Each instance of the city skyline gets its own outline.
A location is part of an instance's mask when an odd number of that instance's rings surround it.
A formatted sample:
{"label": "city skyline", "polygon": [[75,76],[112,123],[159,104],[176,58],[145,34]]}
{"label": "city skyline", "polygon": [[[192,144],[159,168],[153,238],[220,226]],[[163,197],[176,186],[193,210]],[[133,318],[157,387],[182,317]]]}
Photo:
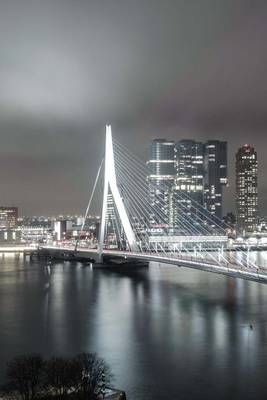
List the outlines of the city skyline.
{"label": "city skyline", "polygon": [[[223,191],[223,196],[221,202],[222,213],[220,218],[231,212],[237,215],[236,192],[237,187],[236,184],[236,153],[240,148],[248,146],[249,148],[254,146],[246,143],[237,149],[231,149],[235,154],[235,158],[229,162],[228,151],[226,157],[227,159],[226,170],[230,172],[229,174],[232,180],[230,189],[232,193],[232,197],[230,201],[225,200],[225,191],[227,193],[227,188],[229,191],[229,179],[228,172],[225,178],[225,182],[220,186],[224,186]],[[24,213],[19,204],[14,200],[8,203],[1,203],[0,206],[5,207],[17,207],[20,212],[20,216],[31,217],[35,215],[37,216],[41,215],[49,217],[60,215],[82,215],[86,205],[85,203],[82,209],[66,209],[63,212],[64,206],[56,212],[52,210],[50,213]],[[146,154],[147,160],[143,160],[148,163],[148,174],[149,172],[149,152],[150,152],[149,147],[152,142],[161,142],[168,144],[173,143],[173,150],[179,143],[190,142],[196,145],[201,145],[208,149],[210,143],[217,143],[222,145],[225,143],[227,147],[228,143],[218,140],[219,139],[208,140],[204,143],[198,142],[194,139],[180,139],[177,141],[166,138],[155,139],[155,138],[147,142],[146,148],[147,152]],[[203,198],[200,204],[204,205],[207,200],[205,200],[205,175],[207,175],[209,167],[209,166],[203,167]],[[234,176],[233,171],[229,170],[229,164],[234,166]],[[265,217],[266,215],[259,210],[259,217]],[[95,215],[100,215],[100,209],[93,213]],[[258,193],[261,193],[261,187],[258,186]],[[206,157],[208,160],[208,150],[206,150]],[[208,208],[209,212],[213,213],[211,209]],[[173,176],[174,181],[177,172]],[[172,159],[176,159],[174,155]],[[176,167],[172,168],[176,171]],[[205,154],[204,149],[202,154]],[[100,206],[97,203],[97,208]],[[195,201],[199,201],[196,198]],[[207,186],[207,179],[206,184]]]}
{"label": "city skyline", "polygon": [[147,159],[144,144],[154,137],[163,137],[171,140],[192,139],[203,142],[214,139],[229,142],[229,189],[225,190],[226,211],[233,211],[235,186],[234,159],[236,149],[247,143],[258,149],[259,163],[259,207],[262,215],[267,214],[267,184],[264,179],[267,161],[263,150],[266,144],[267,120],[266,77],[267,57],[265,49],[267,3],[260,1],[223,1],[182,2],[150,0],[122,3],[115,0],[111,3],[81,0],[78,7],[71,1],[48,1],[41,3],[28,0],[13,0],[0,4],[0,21],[2,32],[0,43],[2,51],[0,82],[0,130],[1,134],[0,163],[1,204],[18,204],[22,213],[27,215],[81,212],[85,207],[102,155],[105,125],[111,122],[115,137],[143,160]]}
{"label": "city skyline", "polygon": [[[147,163],[147,180],[149,188],[150,201],[153,207],[160,203],[166,218],[166,222],[170,228],[175,229],[176,221],[179,215],[179,210],[185,207],[187,215],[190,216],[196,206],[198,209],[205,208],[208,214],[221,221],[223,217],[223,190],[228,181],[227,170],[227,142],[223,142],[216,140],[208,141],[204,143],[191,140],[180,140],[176,142],[158,138],[150,141],[149,148],[149,155]],[[153,212],[150,216],[151,223],[157,224],[157,219]]]}
{"label": "city skyline", "polygon": [[267,140],[267,0],[0,0],[0,317],[0,400],[109,400],[224,399],[245,400],[267,398],[266,318],[267,284]]}

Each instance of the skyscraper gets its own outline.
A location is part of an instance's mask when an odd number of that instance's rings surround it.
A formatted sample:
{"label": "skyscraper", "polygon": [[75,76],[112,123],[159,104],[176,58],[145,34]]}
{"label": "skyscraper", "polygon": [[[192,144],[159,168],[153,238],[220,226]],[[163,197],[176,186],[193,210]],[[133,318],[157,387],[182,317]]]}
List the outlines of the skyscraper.
{"label": "skyscraper", "polygon": [[205,145],[205,188],[204,201],[205,207],[211,214],[215,215],[218,219],[222,220],[223,192],[223,187],[226,186],[228,181],[227,176],[227,142],[220,141],[216,140],[208,140]]}
{"label": "skyscraper", "polygon": [[202,143],[191,140],[179,140],[175,146],[175,164],[176,170],[175,183],[172,194],[172,206],[173,204],[172,215],[173,224],[177,233],[181,233],[181,228],[178,226],[187,215],[190,221],[189,225],[194,231],[194,224],[200,222],[195,220],[194,216],[199,211],[201,206],[203,206],[203,187],[204,171],[203,167],[204,155],[204,147]]}
{"label": "skyscraper", "polygon": [[[174,145],[174,141],[168,141],[164,139],[160,139],[151,141],[150,146],[149,175],[148,179],[150,186],[150,194],[152,207],[158,204],[163,205],[165,215],[168,216],[168,226],[176,229],[172,232],[179,231],[179,222],[186,215],[191,218],[190,222],[194,230],[198,224],[197,230],[202,225],[213,222],[209,213],[214,214],[214,224],[218,223],[215,217],[219,218],[222,222],[222,206],[223,188],[227,183],[227,143],[216,140],[210,140],[206,144],[193,140],[184,139],[179,141]],[[194,214],[198,217],[194,221]],[[206,208],[207,212],[202,208]]]}
{"label": "skyscraper", "polygon": [[175,182],[175,189],[182,194],[182,193],[186,193],[188,197],[200,204],[203,205],[204,165],[204,147],[202,143],[191,140],[181,140],[176,143],[175,148],[176,173]]}
{"label": "skyscraper", "polygon": [[246,144],[240,148],[236,154],[236,199],[237,221],[237,227],[242,233],[255,231],[257,227],[258,213],[258,198],[257,175],[258,165],[257,158],[257,154],[254,148]]}
{"label": "skyscraper", "polygon": [[160,209],[161,211],[161,218],[158,217],[156,212],[151,215],[151,224],[156,225],[163,217],[166,227],[170,225],[171,211],[172,207],[171,198],[171,191],[174,184],[175,173],[174,146],[174,142],[163,139],[155,139],[150,142],[149,153],[149,161],[147,162],[148,168],[148,178],[150,197],[151,205],[155,210]]}

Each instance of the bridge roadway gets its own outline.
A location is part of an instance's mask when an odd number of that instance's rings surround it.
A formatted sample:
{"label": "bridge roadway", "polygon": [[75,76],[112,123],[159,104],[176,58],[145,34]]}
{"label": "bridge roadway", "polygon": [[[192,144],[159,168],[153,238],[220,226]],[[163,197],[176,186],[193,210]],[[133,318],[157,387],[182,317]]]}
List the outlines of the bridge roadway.
{"label": "bridge roadway", "polygon": [[0,246],[0,254],[9,253],[27,253],[27,254],[37,250],[37,246],[22,245],[18,244],[10,244],[12,245],[8,245]]}
{"label": "bridge roadway", "polygon": [[[126,260],[130,262],[140,261],[144,261],[161,263],[175,265],[179,267],[184,267],[215,273],[262,283],[267,283],[267,268],[246,267],[233,263],[223,262],[219,265],[206,260],[190,256],[186,254],[177,256],[173,255],[133,252],[105,249],[103,252],[103,257],[106,258],[106,264],[109,259]],[[78,247],[77,252],[77,257],[88,258],[88,260],[95,260],[97,266],[103,266],[103,263],[98,263],[98,253],[97,249],[89,249]],[[65,253],[73,253],[74,249],[70,247],[56,246],[43,246],[41,249],[48,251],[49,255],[60,258],[60,254]]]}

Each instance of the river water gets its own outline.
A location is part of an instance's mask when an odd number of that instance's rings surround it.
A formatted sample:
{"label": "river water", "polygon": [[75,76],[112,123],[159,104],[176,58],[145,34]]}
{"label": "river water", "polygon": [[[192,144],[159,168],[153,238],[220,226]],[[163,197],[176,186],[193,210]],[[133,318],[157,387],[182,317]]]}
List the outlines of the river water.
{"label": "river water", "polygon": [[[95,351],[110,364],[115,380],[113,385],[126,391],[128,400],[180,399],[267,399],[267,286],[255,283],[204,272],[152,263],[149,268],[119,271],[89,268],[77,263],[58,263],[48,268],[43,264],[25,262],[11,254],[0,261],[0,369],[2,376],[6,362],[18,353],[39,352],[46,356],[57,354],[70,355],[83,351]],[[261,253],[260,257],[266,261],[266,253]]]}

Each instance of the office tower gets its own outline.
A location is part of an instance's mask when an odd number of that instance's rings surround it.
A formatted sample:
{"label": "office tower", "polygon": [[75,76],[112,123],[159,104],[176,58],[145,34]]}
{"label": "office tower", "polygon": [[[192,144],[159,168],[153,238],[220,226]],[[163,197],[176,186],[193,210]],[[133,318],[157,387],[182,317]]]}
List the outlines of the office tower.
{"label": "office tower", "polygon": [[258,164],[257,161],[257,154],[254,148],[246,144],[240,148],[236,154],[236,198],[237,220],[237,226],[240,232],[242,233],[255,231],[257,227],[258,215],[258,198],[257,175]]}
{"label": "office tower", "polygon": [[[162,225],[162,220],[164,226],[168,227],[172,224],[171,217],[172,208],[171,191],[174,184],[175,173],[174,146],[174,142],[163,139],[155,139],[150,142],[149,153],[149,161],[147,162],[148,168],[148,178],[151,206],[155,209],[155,213],[151,213],[150,218],[150,222],[153,226]],[[161,210],[159,214],[158,210]]]}
{"label": "office tower", "polygon": [[205,160],[204,164],[205,174],[204,201],[205,207],[209,212],[215,216],[220,220],[222,220],[223,204],[223,187],[227,185],[227,142],[224,142],[216,140],[208,140],[205,145]]}
{"label": "office tower", "polygon": [[17,226],[18,212],[18,208],[16,207],[2,207],[4,206],[0,207],[0,228],[12,228]]}
{"label": "office tower", "polygon": [[202,143],[191,140],[181,140],[176,143],[175,148],[176,175],[175,180],[175,189],[182,194],[186,194],[185,198],[189,198],[193,200],[202,205],[203,205],[204,165],[204,147]]}
{"label": "office tower", "polygon": [[[173,190],[173,220],[175,221],[176,233],[181,234],[190,232],[191,233],[199,231],[200,214],[200,209],[203,205],[204,163],[204,147],[202,143],[191,140],[179,140],[175,146],[175,166],[176,170],[175,183]],[[181,230],[182,225],[187,225],[186,232],[184,226]],[[199,218],[195,218],[196,214],[199,216]]]}

